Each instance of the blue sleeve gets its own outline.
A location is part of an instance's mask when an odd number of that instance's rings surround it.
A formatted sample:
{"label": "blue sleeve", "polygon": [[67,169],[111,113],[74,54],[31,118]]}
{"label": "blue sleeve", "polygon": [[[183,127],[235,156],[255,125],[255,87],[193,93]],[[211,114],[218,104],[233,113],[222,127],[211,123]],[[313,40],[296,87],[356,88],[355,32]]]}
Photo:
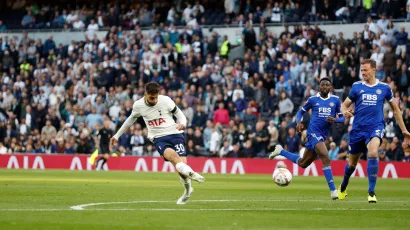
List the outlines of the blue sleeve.
{"label": "blue sleeve", "polygon": [[296,116],[296,120],[297,122],[301,122],[303,117],[303,114],[306,112],[302,110],[304,109],[300,109],[297,113]]}
{"label": "blue sleeve", "polygon": [[387,85],[386,90],[385,99],[390,102],[392,101],[394,97],[393,98],[393,93],[390,87],[388,86]]}
{"label": "blue sleeve", "polygon": [[305,104],[301,109],[302,110],[305,112],[309,111],[311,109],[312,105],[312,99],[310,98],[309,97]]}
{"label": "blue sleeve", "polygon": [[337,116],[338,114],[338,118],[336,118],[336,123],[344,123],[345,122],[345,118],[342,113],[338,113]]}
{"label": "blue sleeve", "polygon": [[356,88],[354,83],[353,85],[349,93],[349,94],[348,98],[353,102],[355,102],[356,101],[358,96],[357,91],[357,86]]}
{"label": "blue sleeve", "polygon": [[298,122],[302,121],[303,115],[303,114],[311,109],[311,99],[309,98],[305,104],[298,112],[296,115],[296,121]]}
{"label": "blue sleeve", "polygon": [[340,113],[341,103],[340,99],[338,98],[336,103],[336,107],[335,110],[336,114],[339,114]]}

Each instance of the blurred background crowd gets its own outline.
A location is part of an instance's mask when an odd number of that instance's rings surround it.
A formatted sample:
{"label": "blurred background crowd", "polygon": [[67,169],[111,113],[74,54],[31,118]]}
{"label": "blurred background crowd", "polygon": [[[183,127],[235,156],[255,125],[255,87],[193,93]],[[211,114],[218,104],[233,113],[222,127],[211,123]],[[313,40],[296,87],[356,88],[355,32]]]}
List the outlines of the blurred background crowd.
{"label": "blurred background crowd", "polygon": [[[2,35],[0,39],[0,153],[33,153],[60,154],[91,153],[98,145],[96,134],[103,127],[116,131],[131,113],[133,102],[143,96],[145,83],[156,80],[162,87],[162,94],[171,96],[189,120],[186,135],[186,150],[189,156],[224,157],[266,157],[274,144],[281,144],[291,152],[303,152],[306,134],[296,135],[294,115],[307,98],[317,94],[319,80],[324,77],[332,78],[332,93],[345,100],[353,82],[360,80],[360,61],[369,57],[377,62],[376,78],[390,85],[394,93],[394,99],[400,106],[406,126],[410,131],[410,63],[408,34],[404,27],[399,27],[391,20],[408,17],[410,1],[378,0],[314,0],[252,1],[248,0],[202,1],[91,1],[87,4],[56,5],[43,1],[18,0],[1,2],[0,32],[12,29],[52,29],[93,31],[106,30],[106,36],[99,38],[95,35],[72,41],[69,45],[58,44],[51,35],[47,40],[33,39],[26,30],[21,37]],[[379,152],[381,161],[410,161],[410,147],[403,139],[390,108],[386,103],[384,140]],[[146,156],[159,155],[146,136],[148,131],[141,117],[119,140],[119,148],[111,151],[127,155]],[[344,124],[333,124],[327,142],[331,159],[346,159],[351,121]],[[243,28],[240,47],[246,48],[243,56],[232,57],[230,53],[238,44],[230,44],[226,35],[211,31],[208,37],[204,35],[205,25],[234,25]],[[348,31],[337,34],[327,34],[315,22],[335,20],[351,23],[365,22],[361,31]],[[266,23],[297,22],[277,34],[270,31]],[[353,39],[344,39],[345,33],[353,33]],[[309,112],[304,117],[304,123],[309,124]],[[259,28],[257,35],[254,26]]]}

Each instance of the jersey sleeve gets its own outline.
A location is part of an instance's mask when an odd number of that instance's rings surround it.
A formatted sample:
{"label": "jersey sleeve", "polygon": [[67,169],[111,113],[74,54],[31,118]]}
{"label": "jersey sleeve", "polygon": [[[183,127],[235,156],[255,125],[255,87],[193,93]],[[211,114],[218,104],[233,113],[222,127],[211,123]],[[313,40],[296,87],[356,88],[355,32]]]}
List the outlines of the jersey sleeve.
{"label": "jersey sleeve", "polygon": [[357,99],[358,95],[357,91],[357,87],[356,84],[353,84],[353,85],[349,93],[349,94],[348,98],[353,102],[355,102]]}
{"label": "jersey sleeve", "polygon": [[167,96],[163,97],[165,98],[165,103],[166,109],[172,113],[176,113],[178,109],[178,108],[175,103],[170,97]]}
{"label": "jersey sleeve", "polygon": [[140,112],[140,108],[137,103],[136,101],[133,105],[133,109],[131,115],[132,117],[137,118],[141,116]]}
{"label": "jersey sleeve", "polygon": [[335,110],[336,114],[336,115],[340,113],[341,103],[340,99],[338,97],[335,104],[336,104]]}
{"label": "jersey sleeve", "polygon": [[394,97],[393,94],[392,90],[389,85],[388,87],[387,85],[386,90],[385,99],[390,102],[392,102]]}
{"label": "jersey sleeve", "polygon": [[309,111],[311,109],[312,105],[312,99],[313,98],[309,97],[305,104],[301,109],[305,112]]}

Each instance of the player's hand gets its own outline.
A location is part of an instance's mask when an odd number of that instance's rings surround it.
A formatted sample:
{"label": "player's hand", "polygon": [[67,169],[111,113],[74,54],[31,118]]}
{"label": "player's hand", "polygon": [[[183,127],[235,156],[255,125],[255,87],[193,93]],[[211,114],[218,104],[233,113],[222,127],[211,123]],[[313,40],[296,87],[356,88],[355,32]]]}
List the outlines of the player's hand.
{"label": "player's hand", "polygon": [[336,122],[336,118],[331,116],[328,116],[327,118],[327,122],[331,123],[335,123]]}
{"label": "player's hand", "polygon": [[110,145],[111,147],[115,147],[117,145],[118,141],[115,137],[111,137],[110,141]]}
{"label": "player's hand", "polygon": [[298,123],[296,127],[296,131],[297,133],[301,133],[302,132],[304,128],[304,124],[300,122],[301,123]]}
{"label": "player's hand", "polygon": [[402,133],[404,136],[406,140],[407,138],[407,141],[410,141],[410,133],[406,130],[407,131],[403,131]]}
{"label": "player's hand", "polygon": [[180,130],[185,130],[185,125],[181,124],[180,123],[177,127],[177,130],[182,131]]}
{"label": "player's hand", "polygon": [[353,117],[353,110],[347,110],[343,112],[343,114],[346,119],[351,119],[349,118]]}

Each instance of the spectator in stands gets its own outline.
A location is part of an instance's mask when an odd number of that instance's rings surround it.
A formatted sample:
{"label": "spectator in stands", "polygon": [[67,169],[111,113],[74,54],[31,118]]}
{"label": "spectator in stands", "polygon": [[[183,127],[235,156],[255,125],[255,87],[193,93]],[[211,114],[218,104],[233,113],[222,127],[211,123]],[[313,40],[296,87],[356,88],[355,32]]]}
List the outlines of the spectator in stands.
{"label": "spectator in stands", "polygon": [[400,53],[406,53],[406,46],[408,38],[408,34],[405,30],[405,28],[403,25],[400,29],[400,32],[395,35],[397,42],[396,55],[398,56],[402,54]]}
{"label": "spectator in stands", "polygon": [[91,19],[90,23],[87,27],[87,31],[92,32],[98,31],[99,30],[99,26],[97,23],[96,24],[94,19]]}
{"label": "spectator in stands", "polygon": [[400,143],[397,143],[393,141],[390,145],[390,148],[387,150],[386,155],[390,160],[397,161],[402,161],[404,157],[404,154],[403,149]]}
{"label": "spectator in stands", "polygon": [[35,24],[35,19],[32,15],[32,12],[30,11],[28,11],[26,15],[23,18],[21,23],[24,29],[25,28],[33,28]]}
{"label": "spectator in stands", "polygon": [[4,25],[2,20],[0,20],[0,32],[3,32],[7,30],[7,29],[6,25]]}
{"label": "spectator in stands", "polygon": [[285,92],[281,92],[281,97],[279,103],[279,111],[281,116],[284,116],[288,114],[292,114],[293,113],[294,105],[292,101],[290,100]]}
{"label": "spectator in stands", "polygon": [[338,160],[339,147],[337,147],[335,142],[331,142],[330,144],[329,155],[330,160]]}

